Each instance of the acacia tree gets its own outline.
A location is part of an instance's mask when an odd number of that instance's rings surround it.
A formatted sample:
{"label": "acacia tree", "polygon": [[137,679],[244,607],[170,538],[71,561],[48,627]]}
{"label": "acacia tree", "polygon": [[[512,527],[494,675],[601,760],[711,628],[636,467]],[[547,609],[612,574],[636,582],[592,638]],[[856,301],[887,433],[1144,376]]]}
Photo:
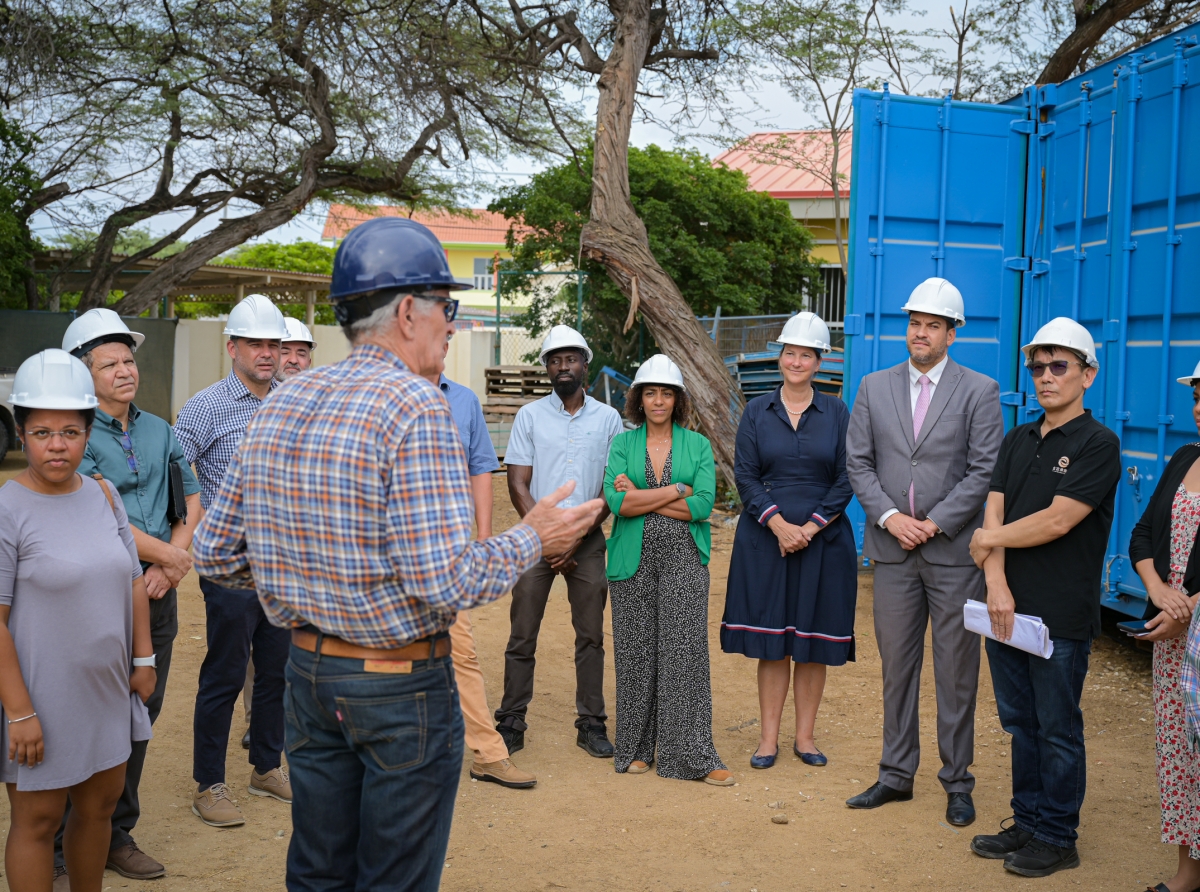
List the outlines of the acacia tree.
{"label": "acacia tree", "polygon": [[[970,49],[976,60],[969,67],[967,84],[970,95],[1000,101],[1016,94],[1027,84],[1061,82],[1190,23],[1200,20],[1200,0],[1033,0],[980,0],[973,15],[978,40]],[[993,59],[987,66],[978,61],[985,57]]]}
{"label": "acacia tree", "polygon": [[[494,52],[469,10],[452,0],[9,0],[0,10],[0,101],[39,140],[29,162],[52,191],[41,206],[64,227],[93,230],[82,257],[90,268],[79,309],[105,304],[119,271],[188,237],[187,247],[164,260],[113,307],[121,313],[139,313],[214,257],[289,221],[314,199],[394,200],[416,205],[446,203],[456,176],[471,159],[520,152],[538,155],[560,151],[579,123],[569,102],[531,93],[502,55]],[[148,226],[164,234],[125,257],[112,253],[125,231]]]}
{"label": "acacia tree", "polygon": [[724,98],[721,90],[740,73],[738,47],[730,41],[718,47],[718,28],[731,12],[722,0],[610,0],[602,5],[545,0],[526,4],[511,0],[502,11],[479,0],[465,0],[485,24],[496,30],[508,59],[519,65],[532,90],[548,94],[593,85],[597,91],[589,220],[579,234],[582,254],[599,264],[631,303],[630,318],[639,311],[659,346],[681,366],[703,427],[710,438],[719,468],[732,481],[736,429],[743,402],[711,340],[707,337],[677,286],[653,255],[645,227],[630,199],[628,156],[631,127],[640,96],[651,95],[676,104],[675,121],[694,121],[696,115],[716,110]]}

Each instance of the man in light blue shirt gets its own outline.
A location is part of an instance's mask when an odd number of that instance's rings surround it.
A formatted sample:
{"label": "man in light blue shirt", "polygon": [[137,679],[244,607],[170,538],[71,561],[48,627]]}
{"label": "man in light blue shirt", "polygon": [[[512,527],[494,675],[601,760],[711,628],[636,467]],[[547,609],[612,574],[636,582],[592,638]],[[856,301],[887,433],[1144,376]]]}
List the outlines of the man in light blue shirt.
{"label": "man in light blue shirt", "polygon": [[[603,689],[603,620],[608,590],[605,572],[606,546],[600,526],[609,512],[605,508],[588,534],[564,554],[546,557],[521,577],[512,592],[510,637],[505,656],[504,696],[496,715],[497,727],[511,754],[523,748],[527,709],[532,698],[537,638],[554,577],[561,573],[566,579],[575,633],[577,744],[595,758],[612,758],[613,748],[607,736]],[[543,497],[571,479],[577,486],[560,507],[571,507],[600,496],[610,441],[624,429],[617,411],[586,395],[587,370],[592,354],[581,334],[567,325],[553,327],[542,344],[541,355],[555,392],[522,407],[516,415],[506,453],[509,495],[513,505],[522,517]]]}

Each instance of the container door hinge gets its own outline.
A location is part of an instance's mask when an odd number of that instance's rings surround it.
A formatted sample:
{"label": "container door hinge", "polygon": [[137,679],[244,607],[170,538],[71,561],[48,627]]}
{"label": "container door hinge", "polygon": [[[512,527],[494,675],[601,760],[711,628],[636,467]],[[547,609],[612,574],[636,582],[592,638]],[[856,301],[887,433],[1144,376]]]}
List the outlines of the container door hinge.
{"label": "container door hinge", "polygon": [[1174,414],[1157,415],[1157,424],[1171,426],[1174,421]]}
{"label": "container door hinge", "polygon": [[1036,122],[1028,120],[1015,120],[1010,122],[1010,129],[1020,134],[1031,135],[1036,131]]}
{"label": "container door hinge", "polygon": [[860,314],[849,314],[844,317],[843,326],[843,331],[845,335],[850,336],[862,335],[864,330],[864,317]]}
{"label": "container door hinge", "polygon": [[1002,405],[1019,406],[1024,406],[1025,394],[1021,392],[1004,392],[1000,394],[1000,401]]}
{"label": "container door hinge", "polygon": [[1004,259],[1004,266],[1008,269],[1021,272],[1028,272],[1031,268],[1031,259],[1028,257],[1019,256],[1009,257]]}
{"label": "container door hinge", "polygon": [[1042,276],[1050,272],[1050,262],[1045,260],[1033,260],[1032,265],[1032,273],[1034,277]]}
{"label": "container door hinge", "polygon": [[1056,122],[1046,122],[1040,124],[1037,131],[1040,139],[1045,139],[1054,133],[1056,126]]}
{"label": "container door hinge", "polygon": [[1104,321],[1103,336],[1104,342],[1114,342],[1119,339],[1120,329],[1120,324],[1119,320],[1113,319]]}

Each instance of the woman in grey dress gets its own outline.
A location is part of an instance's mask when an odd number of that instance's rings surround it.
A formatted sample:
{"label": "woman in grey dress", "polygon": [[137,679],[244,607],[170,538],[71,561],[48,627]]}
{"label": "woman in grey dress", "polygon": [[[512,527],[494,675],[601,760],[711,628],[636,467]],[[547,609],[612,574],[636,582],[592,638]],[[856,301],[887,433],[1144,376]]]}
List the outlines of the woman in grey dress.
{"label": "woman in grey dress", "polygon": [[5,851],[6,877],[11,892],[48,892],[53,882],[53,841],[70,794],[72,807],[65,831],[64,851],[73,892],[100,892],[109,845],[112,813],[122,790],[132,739],[149,739],[149,720],[144,705],[155,685],[147,593],[123,506],[110,485],[77,474],[97,405],[90,373],[79,360],[60,350],[49,350],[28,359],[18,371],[10,400],[29,466],[0,489],[0,704],[3,708],[0,772],[10,800],[11,824]]}

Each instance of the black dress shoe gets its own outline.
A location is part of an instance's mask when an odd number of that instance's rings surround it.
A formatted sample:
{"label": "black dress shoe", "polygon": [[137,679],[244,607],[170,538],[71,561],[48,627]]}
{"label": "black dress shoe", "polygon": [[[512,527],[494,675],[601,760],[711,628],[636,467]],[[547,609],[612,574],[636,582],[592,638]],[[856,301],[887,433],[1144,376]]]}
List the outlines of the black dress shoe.
{"label": "black dress shoe", "polygon": [[952,825],[961,827],[970,825],[974,822],[976,815],[971,794],[963,792],[948,793],[948,803],[946,813],[946,819]]}
{"label": "black dress shoe", "polygon": [[912,791],[903,791],[892,788],[878,781],[865,791],[847,800],[846,803],[849,807],[857,809],[873,809],[893,801],[910,801],[913,797]]}
{"label": "black dress shoe", "polygon": [[577,745],[585,750],[590,755],[597,758],[612,758],[614,754],[614,748],[607,736],[606,727],[603,723],[587,723],[579,726],[577,741]]}
{"label": "black dress shoe", "polygon": [[[1023,848],[1034,838],[1032,833],[1022,830],[1015,825],[1015,818],[1011,817],[1001,823],[1000,833],[992,835],[977,835],[973,838],[970,846],[972,851],[983,858],[994,859],[1004,859]],[[1007,828],[1004,822],[1012,822]]]}
{"label": "black dress shoe", "polygon": [[1031,839],[1027,845],[1007,857],[1004,862],[1004,868],[1009,871],[1026,877],[1044,877],[1064,869],[1072,869],[1080,866],[1080,860],[1076,846],[1064,847],[1055,846],[1036,839]]}
{"label": "black dress shoe", "polygon": [[524,738],[523,729],[517,729],[512,723],[504,722],[496,726],[496,730],[502,738],[510,756],[524,748]]}
{"label": "black dress shoe", "polygon": [[250,749],[250,731],[248,727],[241,740],[241,744],[244,749]]}

